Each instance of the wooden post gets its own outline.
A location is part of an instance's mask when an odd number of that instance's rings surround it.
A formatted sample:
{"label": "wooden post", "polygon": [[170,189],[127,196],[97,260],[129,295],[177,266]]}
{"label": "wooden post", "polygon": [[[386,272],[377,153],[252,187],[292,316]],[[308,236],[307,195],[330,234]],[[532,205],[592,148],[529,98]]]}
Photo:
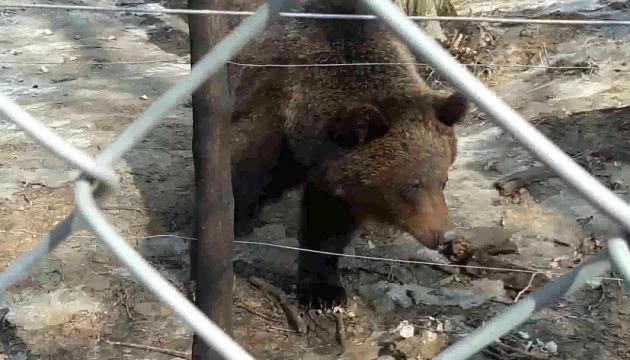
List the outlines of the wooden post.
{"label": "wooden post", "polygon": [[[196,188],[196,246],[191,248],[191,275],[196,287],[195,304],[228,334],[232,335],[233,269],[233,234],[234,209],[232,192],[229,137],[231,112],[231,102],[228,83],[227,67],[225,67],[194,93],[192,98],[193,118],[193,153]],[[190,15],[188,19],[190,39],[191,63],[195,63],[228,32],[226,17]],[[222,359],[213,351],[196,335],[193,339],[192,360]],[[188,0],[188,8],[193,9],[228,9],[229,0]]]}

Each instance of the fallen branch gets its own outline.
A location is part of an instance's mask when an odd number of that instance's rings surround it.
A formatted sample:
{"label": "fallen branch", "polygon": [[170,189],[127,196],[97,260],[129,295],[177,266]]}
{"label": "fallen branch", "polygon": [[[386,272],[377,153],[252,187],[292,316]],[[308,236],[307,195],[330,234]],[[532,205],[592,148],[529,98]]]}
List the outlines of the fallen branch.
{"label": "fallen branch", "polygon": [[521,188],[534,182],[545,180],[549,178],[555,177],[555,173],[546,167],[533,167],[528,169],[510,174],[494,182],[494,186],[502,196],[509,196],[517,191]]}
{"label": "fallen branch", "polygon": [[105,342],[113,346],[117,346],[130,348],[148,351],[170,355],[178,358],[187,359],[191,359],[191,354],[187,352],[179,351],[174,350],[155,347],[146,345],[120,342],[105,340]]}
{"label": "fallen branch", "polygon": [[289,323],[298,333],[303,335],[307,333],[308,328],[296,307],[290,304],[285,294],[281,290],[259,278],[255,277],[250,277],[249,281],[253,285],[258,288],[271,294],[278,301],[286,315]]}

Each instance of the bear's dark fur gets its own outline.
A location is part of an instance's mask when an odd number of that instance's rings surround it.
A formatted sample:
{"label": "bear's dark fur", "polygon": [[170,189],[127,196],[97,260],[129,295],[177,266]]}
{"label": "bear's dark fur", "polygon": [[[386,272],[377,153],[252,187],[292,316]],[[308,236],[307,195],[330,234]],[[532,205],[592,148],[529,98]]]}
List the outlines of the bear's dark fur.
{"label": "bear's dark fur", "polygon": [[[410,233],[426,246],[436,247],[450,225],[443,193],[448,169],[456,157],[456,140],[452,126],[466,115],[468,104],[467,99],[457,92],[445,97],[432,91],[418,74],[414,57],[403,43],[380,22],[373,20],[334,20],[283,18],[251,43],[233,61],[243,64],[282,64],[286,65],[376,63],[404,63],[396,66],[259,67],[230,64],[230,81],[235,101],[233,120],[233,180],[236,230],[247,231],[259,205],[301,183],[305,184],[302,206],[300,240],[303,248],[341,253],[359,221],[371,217],[399,226]],[[344,292],[338,281],[336,257],[301,253],[299,268],[299,292],[303,300],[336,300],[343,297]],[[324,13],[366,13],[355,0],[315,1],[306,0],[297,11]]]}

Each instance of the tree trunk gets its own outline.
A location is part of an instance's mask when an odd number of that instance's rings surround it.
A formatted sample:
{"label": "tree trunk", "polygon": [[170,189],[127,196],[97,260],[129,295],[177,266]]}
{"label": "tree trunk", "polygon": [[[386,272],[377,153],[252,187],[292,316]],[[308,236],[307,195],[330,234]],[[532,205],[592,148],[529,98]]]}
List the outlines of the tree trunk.
{"label": "tree trunk", "polygon": [[[407,15],[412,16],[457,16],[455,9],[450,0],[395,0],[396,5],[400,7]],[[435,21],[429,21],[427,22],[420,22],[421,26],[433,37],[442,40],[446,38],[439,22]]]}
{"label": "tree trunk", "polygon": [[[193,282],[196,286],[195,304],[228,335],[232,334],[233,270],[233,195],[232,191],[229,136],[231,112],[231,102],[228,84],[227,69],[225,66],[193,94],[192,100],[193,114],[193,153],[196,188],[196,247],[191,249],[191,273]],[[195,63],[227,34],[228,29],[225,16],[203,16],[195,15],[189,17],[189,25],[191,56],[191,64]],[[215,360],[222,359],[198,337],[194,335],[192,355],[193,360]],[[188,5],[190,9],[228,9],[230,4],[229,0],[189,0]]]}
{"label": "tree trunk", "polygon": [[424,16],[428,15],[447,16],[457,16],[455,9],[450,0],[396,0],[396,4],[407,13],[406,14],[410,16]]}

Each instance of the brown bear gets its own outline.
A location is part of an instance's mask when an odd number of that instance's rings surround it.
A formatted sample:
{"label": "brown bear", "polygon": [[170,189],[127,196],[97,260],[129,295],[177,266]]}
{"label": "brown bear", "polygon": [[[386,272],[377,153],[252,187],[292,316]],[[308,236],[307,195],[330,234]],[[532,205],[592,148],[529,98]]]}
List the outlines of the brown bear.
{"label": "brown bear", "polygon": [[[424,245],[435,249],[451,226],[443,192],[449,168],[456,156],[456,142],[453,125],[465,116],[468,106],[467,98],[456,92],[447,96],[433,92],[418,74],[415,55],[378,20],[330,20],[299,18],[283,18],[254,40],[234,59],[234,63],[290,65],[294,66],[245,66],[233,64],[229,65],[231,88],[235,99],[233,117],[233,184],[235,204],[235,222],[237,231],[248,231],[259,205],[282,194],[285,190],[304,183],[301,218],[300,241],[302,247],[321,251],[342,252],[356,227],[363,219],[374,218],[397,226],[409,232]],[[300,252],[298,290],[301,300],[321,305],[343,299],[345,294],[337,272],[337,257]],[[366,12],[357,1],[347,0],[324,1],[306,0],[296,10],[301,12],[361,14]],[[352,63],[401,63],[397,65],[356,66]]]}

